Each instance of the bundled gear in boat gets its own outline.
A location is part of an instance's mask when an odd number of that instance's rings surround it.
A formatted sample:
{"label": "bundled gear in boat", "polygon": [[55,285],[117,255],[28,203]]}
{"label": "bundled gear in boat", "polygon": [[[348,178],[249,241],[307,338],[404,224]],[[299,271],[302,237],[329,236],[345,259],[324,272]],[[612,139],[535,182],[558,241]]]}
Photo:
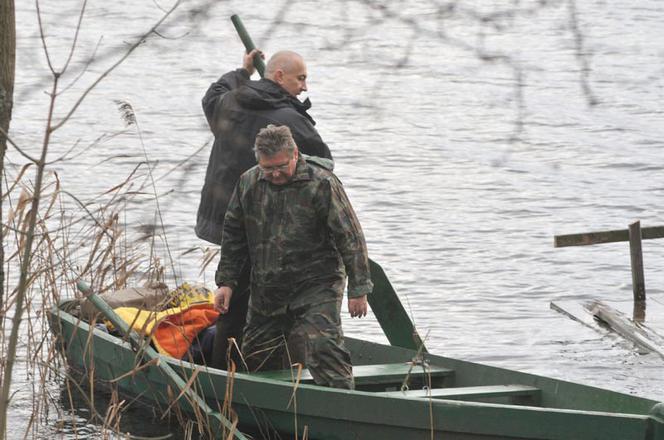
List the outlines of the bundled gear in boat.
{"label": "bundled gear in boat", "polygon": [[[159,353],[171,356],[179,359],[184,357],[201,332],[213,325],[219,314],[213,307],[213,295],[211,291],[203,287],[196,287],[185,283],[168,294],[169,302],[160,310],[152,310],[129,306],[114,307],[114,311],[132,328],[141,334],[149,336],[153,345]],[[113,332],[113,325],[107,320],[106,325]],[[199,360],[204,360],[206,354],[200,353]],[[197,340],[197,348],[201,345]]]}

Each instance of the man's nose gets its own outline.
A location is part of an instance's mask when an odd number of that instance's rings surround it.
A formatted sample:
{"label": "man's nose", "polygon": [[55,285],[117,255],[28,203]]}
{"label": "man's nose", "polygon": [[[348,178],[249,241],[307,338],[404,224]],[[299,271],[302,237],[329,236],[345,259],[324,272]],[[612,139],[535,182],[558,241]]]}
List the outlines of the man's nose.
{"label": "man's nose", "polygon": [[306,91],[308,90],[307,86],[306,81],[303,81],[302,84],[301,89],[302,91]]}

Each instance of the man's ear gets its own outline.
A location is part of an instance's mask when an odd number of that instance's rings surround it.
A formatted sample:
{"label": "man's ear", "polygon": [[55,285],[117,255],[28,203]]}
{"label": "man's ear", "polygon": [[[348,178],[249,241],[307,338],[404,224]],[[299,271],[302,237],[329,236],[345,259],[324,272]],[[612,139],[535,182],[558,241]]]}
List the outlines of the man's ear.
{"label": "man's ear", "polygon": [[281,85],[283,82],[283,78],[284,74],[283,70],[279,69],[277,69],[274,73],[273,78],[274,82]]}

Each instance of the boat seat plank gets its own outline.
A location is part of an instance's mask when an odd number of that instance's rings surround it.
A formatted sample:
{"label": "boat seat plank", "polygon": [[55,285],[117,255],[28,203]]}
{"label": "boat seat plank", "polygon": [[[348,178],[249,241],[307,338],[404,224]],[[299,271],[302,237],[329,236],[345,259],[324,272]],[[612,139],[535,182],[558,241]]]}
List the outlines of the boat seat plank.
{"label": "boat seat plank", "polygon": [[478,386],[443,388],[423,389],[400,391],[389,391],[378,393],[384,396],[423,398],[462,400],[470,400],[484,398],[508,398],[522,403],[529,402],[534,404],[538,404],[541,398],[541,389],[526,385],[510,384],[506,385]]}
{"label": "boat seat plank", "polygon": [[[389,364],[382,364],[353,366],[353,374],[356,386],[384,384],[388,384],[400,382],[409,374],[411,378],[426,378],[430,375],[432,379],[444,378],[453,374],[453,370],[441,367],[428,365],[426,368],[426,376],[424,369],[419,364],[411,367],[411,363],[391,363]],[[255,372],[250,374],[263,378],[292,382],[298,370],[288,370],[278,370]],[[313,383],[313,378],[307,369],[303,369],[301,374],[300,383]]]}

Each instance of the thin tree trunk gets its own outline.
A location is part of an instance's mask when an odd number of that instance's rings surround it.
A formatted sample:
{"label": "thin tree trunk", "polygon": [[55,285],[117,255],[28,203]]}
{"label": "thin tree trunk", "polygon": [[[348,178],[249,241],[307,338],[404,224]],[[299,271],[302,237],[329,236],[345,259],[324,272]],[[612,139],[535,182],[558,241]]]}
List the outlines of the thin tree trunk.
{"label": "thin tree trunk", "polygon": [[20,267],[19,285],[16,294],[13,317],[6,356],[6,363],[4,368],[0,390],[0,440],[5,440],[7,415],[10,398],[10,389],[18,342],[19,330],[24,308],[25,298],[29,288],[30,270],[32,255],[32,248],[34,240],[42,189],[42,185],[50,137],[53,131],[52,123],[54,109],[58,86],[58,76],[55,76],[50,97],[50,105],[40,159],[36,163],[36,174],[27,226],[25,232],[25,241],[21,250],[22,256]]}
{"label": "thin tree trunk", "polygon": [[[5,300],[5,259],[4,251],[5,239],[2,226],[4,221],[4,215],[2,207],[3,193],[4,160],[7,147],[7,140],[12,112],[15,71],[16,40],[14,0],[0,0],[0,331],[4,331],[5,318],[4,314]],[[0,396],[0,440],[6,437],[7,414],[9,401],[8,395],[3,392]],[[11,370],[8,357],[6,363],[0,369],[0,378],[3,390],[6,386],[8,392],[11,379],[11,374],[6,373]],[[9,353],[0,353],[5,355]]]}
{"label": "thin tree trunk", "polygon": [[[15,30],[15,13],[14,0],[0,0],[0,225],[2,225],[4,217],[2,206],[3,191],[2,178],[4,171],[4,160],[7,147],[7,139],[4,133],[8,133],[12,113],[15,72],[16,39]],[[5,292],[5,273],[4,268],[5,264],[4,249],[5,242],[2,227],[0,227],[0,329],[4,328],[4,317],[3,311]],[[0,436],[4,435],[0,431]]]}

